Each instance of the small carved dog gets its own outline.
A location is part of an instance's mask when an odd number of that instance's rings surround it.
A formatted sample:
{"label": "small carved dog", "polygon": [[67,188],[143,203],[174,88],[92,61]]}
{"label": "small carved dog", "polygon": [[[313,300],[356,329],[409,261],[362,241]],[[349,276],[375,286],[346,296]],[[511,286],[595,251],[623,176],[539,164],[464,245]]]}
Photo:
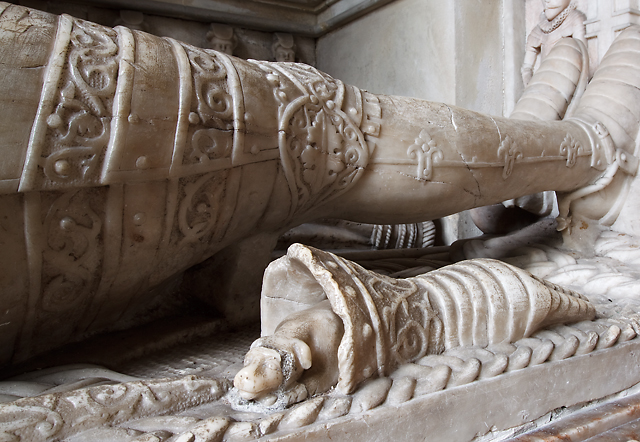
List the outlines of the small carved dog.
{"label": "small carved dog", "polygon": [[[381,277],[332,254],[300,245],[293,245],[279,266],[272,264],[265,274],[265,287],[277,291],[278,297],[272,297],[270,313],[279,320],[288,308],[285,303],[279,305],[285,310],[273,311],[274,299],[309,301],[301,287],[311,290],[314,297],[319,287],[327,298],[308,308],[285,316],[270,336],[265,336],[254,342],[245,359],[245,366],[236,376],[234,382],[242,398],[267,403],[273,399],[290,404],[334,387],[346,394],[354,391],[358,384],[373,376],[385,376],[402,364],[414,361],[428,354],[436,354],[461,346],[482,346],[516,341],[546,326],[593,319],[596,312],[594,306],[580,294],[540,279],[523,270],[499,261],[488,259],[468,260],[401,281]],[[299,271],[301,263],[310,271]],[[286,274],[287,265],[295,270]]]}
{"label": "small carved dog", "polygon": [[286,392],[292,396],[287,399],[288,403],[298,402],[308,396],[328,390],[337,383],[339,374],[338,365],[338,348],[344,332],[342,320],[332,311],[328,299],[313,307],[288,316],[278,327],[273,335],[260,338],[253,343],[244,360],[244,367],[235,375],[234,384],[243,399],[271,402],[275,400],[274,391]]}

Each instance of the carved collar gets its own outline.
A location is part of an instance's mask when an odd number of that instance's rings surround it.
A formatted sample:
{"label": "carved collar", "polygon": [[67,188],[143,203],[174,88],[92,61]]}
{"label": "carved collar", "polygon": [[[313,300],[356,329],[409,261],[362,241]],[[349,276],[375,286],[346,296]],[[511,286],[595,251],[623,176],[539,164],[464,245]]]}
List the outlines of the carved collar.
{"label": "carved collar", "polygon": [[541,16],[545,18],[539,23],[539,26],[543,32],[543,33],[548,34],[552,32],[562,25],[568,16],[572,11],[576,9],[576,4],[572,2],[556,17],[550,21],[546,19],[543,12]]}

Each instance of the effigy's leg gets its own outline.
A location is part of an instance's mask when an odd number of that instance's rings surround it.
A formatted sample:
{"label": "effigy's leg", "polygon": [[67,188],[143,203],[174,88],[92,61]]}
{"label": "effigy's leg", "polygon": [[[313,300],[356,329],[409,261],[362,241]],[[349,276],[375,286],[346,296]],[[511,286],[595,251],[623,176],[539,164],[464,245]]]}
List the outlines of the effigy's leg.
{"label": "effigy's leg", "polygon": [[[405,222],[418,221],[424,217],[435,218],[470,208],[495,203],[511,198],[545,190],[565,191],[582,187],[602,173],[602,167],[595,166],[594,159],[602,155],[603,145],[595,142],[596,134],[578,121],[550,122],[527,122],[487,116],[445,105],[392,97],[379,97],[383,120],[369,163],[359,180],[350,191],[332,204],[336,211],[344,211],[346,217],[383,223],[399,218],[401,212]],[[410,120],[402,117],[411,114]]]}
{"label": "effigy's leg", "polygon": [[0,167],[0,209],[11,228],[0,234],[7,252],[1,255],[11,275],[0,280],[2,323],[12,324],[3,330],[0,361],[19,360],[91,333],[140,321],[134,314],[158,295],[155,286],[169,293],[179,282],[170,278],[243,239],[258,234],[275,234],[299,223],[319,217],[338,217],[380,223],[420,221],[542,190],[572,191],[592,182],[610,162],[612,146],[605,135],[593,129],[595,121],[572,121],[545,123],[508,120],[411,98],[378,96],[357,89],[305,65],[240,60],[226,55],[121,27],[112,29],[67,16],[59,17],[0,2],[0,68],[2,156]]}
{"label": "effigy's leg", "polygon": [[[589,60],[587,47],[581,40],[569,37],[556,41],[528,83],[509,118],[537,121],[558,121],[574,113],[589,80]],[[475,224],[485,233],[506,233],[516,230],[537,221],[542,217],[550,215],[555,205],[556,195],[554,190],[515,198],[495,205],[471,209],[471,216]]]}
{"label": "effigy's leg", "polygon": [[[531,126],[523,121],[511,121],[479,115],[440,104],[439,114],[432,104],[426,104],[433,111],[428,117],[419,111],[425,104],[416,102],[413,110],[408,102],[380,96],[382,114],[386,116],[385,122],[394,120],[395,114],[409,113],[413,117],[392,127],[396,134],[420,134],[411,145],[400,136],[395,140],[384,139],[385,132],[383,127],[367,172],[372,181],[361,180],[349,196],[379,201],[388,197],[389,182],[398,192],[395,199],[388,203],[391,212],[400,212],[402,207],[417,211],[431,209],[433,217],[461,210],[472,207],[499,202],[501,197],[512,191],[520,196],[529,191],[555,190],[561,194],[559,228],[570,233],[572,225],[585,226],[612,225],[621,211],[638,168],[639,145],[638,138],[639,113],[637,105],[640,93],[637,83],[640,60],[639,27],[629,27],[615,40],[582,96],[575,97],[567,111],[569,116],[560,122],[535,122]],[[417,159],[418,170],[396,174],[413,177],[422,183],[413,185],[390,171],[392,164],[400,171],[407,168],[407,163],[401,164],[399,145],[407,146],[406,155]],[[413,205],[409,200],[427,188],[421,205]],[[378,214],[366,213],[378,222],[386,216],[383,208]],[[345,210],[355,202],[346,198]],[[438,195],[437,202],[425,194]],[[415,125],[424,117],[423,125]],[[580,185],[580,175],[585,181]],[[575,211],[579,215],[572,220]]]}

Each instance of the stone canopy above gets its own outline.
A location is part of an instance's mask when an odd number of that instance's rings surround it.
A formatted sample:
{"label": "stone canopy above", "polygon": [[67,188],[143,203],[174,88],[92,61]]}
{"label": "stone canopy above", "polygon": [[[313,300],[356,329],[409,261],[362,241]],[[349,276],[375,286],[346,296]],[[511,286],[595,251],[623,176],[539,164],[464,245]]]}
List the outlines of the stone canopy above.
{"label": "stone canopy above", "polygon": [[394,0],[224,0],[139,0],[134,3],[127,0],[88,0],[84,2],[99,6],[131,9],[133,5],[136,10],[146,13],[200,21],[219,22],[258,30],[287,32],[314,37],[320,36]]}

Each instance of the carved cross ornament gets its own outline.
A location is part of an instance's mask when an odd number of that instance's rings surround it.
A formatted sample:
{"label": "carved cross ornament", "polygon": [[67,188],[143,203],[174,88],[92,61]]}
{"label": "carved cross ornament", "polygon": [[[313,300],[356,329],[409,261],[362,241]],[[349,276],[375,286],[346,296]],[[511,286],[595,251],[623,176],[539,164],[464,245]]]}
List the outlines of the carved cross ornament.
{"label": "carved cross ornament", "polygon": [[503,179],[509,178],[512,173],[516,160],[523,158],[523,154],[517,144],[511,140],[509,136],[506,136],[502,142],[498,150],[498,155],[500,158],[504,158],[504,162]]}
{"label": "carved cross ornament", "polygon": [[417,178],[421,180],[432,180],[434,163],[443,159],[443,153],[438,147],[436,143],[430,136],[427,131],[423,129],[415,140],[414,144],[409,147],[407,153],[410,158],[418,160]]}
{"label": "carved cross ornament", "polygon": [[575,166],[578,154],[582,149],[579,143],[568,133],[560,147],[560,152],[564,155],[566,155],[567,160],[566,165],[570,168]]}

